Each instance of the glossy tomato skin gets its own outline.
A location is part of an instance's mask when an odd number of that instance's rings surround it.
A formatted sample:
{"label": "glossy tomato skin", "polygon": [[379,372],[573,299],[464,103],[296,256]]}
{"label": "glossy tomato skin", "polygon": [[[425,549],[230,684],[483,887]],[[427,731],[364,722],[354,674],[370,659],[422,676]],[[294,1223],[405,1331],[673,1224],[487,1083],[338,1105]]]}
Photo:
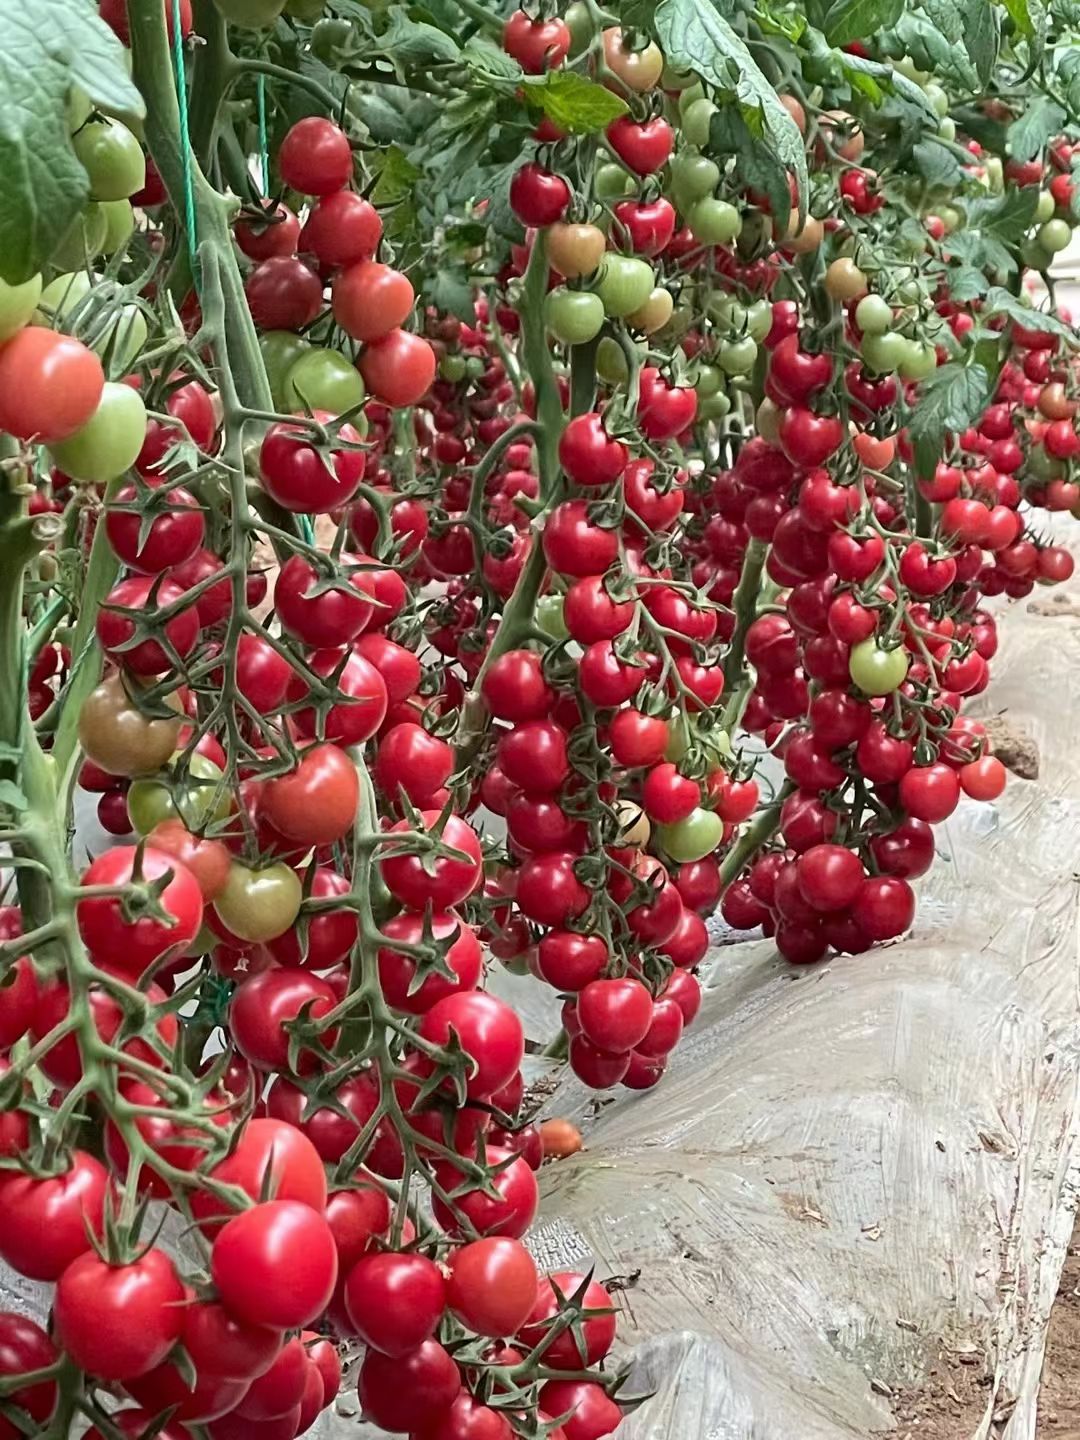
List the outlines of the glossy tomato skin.
{"label": "glossy tomato skin", "polygon": [[303,1345],[298,1337],[292,1337],[281,1347],[271,1363],[252,1383],[248,1392],[237,1407],[237,1413],[246,1420],[265,1422],[293,1413],[302,1400],[308,1367]]}
{"label": "glossy tomato skin", "polygon": [[360,793],[356,769],[348,755],[334,744],[320,744],[305,750],[294,770],[267,783],[263,799],[263,812],[272,825],[283,835],[304,845],[330,844],[339,839],[350,829],[356,816]]}
{"label": "glossy tomato skin", "polygon": [[[437,1196],[433,1197],[433,1211],[439,1223],[449,1235],[459,1236],[466,1232],[457,1210],[480,1236],[497,1236],[520,1239],[534,1222],[539,1206],[539,1191],[534,1172],[523,1157],[504,1147],[487,1145],[485,1161],[492,1167],[503,1166],[490,1182],[499,1197],[495,1200],[478,1187],[455,1197],[456,1210]],[[465,1176],[455,1167],[445,1161],[436,1168],[445,1190],[454,1191],[465,1182]]]}
{"label": "glossy tomato skin", "polygon": [[[205,532],[204,518],[198,502],[190,491],[180,486],[173,487],[160,497],[160,504],[151,499],[147,516],[151,517],[148,531],[139,542],[143,518],[134,507],[139,497],[137,487],[129,484],[121,487],[110,502],[105,517],[106,532],[111,546],[120,559],[131,569],[153,575],[189,559],[202,545]],[[162,484],[160,479],[145,482],[154,490]]]}
{"label": "glossy tomato skin", "polygon": [[[580,1333],[584,1346],[584,1354],[573,1328],[563,1331],[545,1352],[545,1364],[559,1370],[576,1370],[597,1364],[605,1357],[615,1338],[616,1318],[610,1294],[600,1283],[594,1280],[587,1285],[582,1301],[582,1308],[606,1312],[581,1322]],[[558,1293],[567,1301],[581,1288],[585,1278],[580,1272],[555,1272],[541,1280],[539,1293],[528,1320],[518,1333],[522,1346],[532,1349],[546,1334],[545,1323],[559,1312]]]}
{"label": "glossy tomato skin", "polygon": [[[18,958],[11,967],[0,990],[0,1051],[6,1051],[29,1030],[33,1020],[39,992],[38,983],[31,959],[27,955]],[[11,935],[3,938],[15,938]]]}
{"label": "glossy tomato skin", "polygon": [[[56,1348],[42,1328],[29,1318],[14,1312],[0,1312],[0,1377],[5,1378],[48,1368],[57,1360]],[[28,1433],[40,1433],[55,1407],[57,1388],[54,1381],[44,1381],[37,1384],[20,1387],[4,1397],[38,1424],[37,1430]],[[24,1432],[5,1416],[0,1421],[0,1434],[7,1440],[14,1440]]]}
{"label": "glossy tomato skin", "polygon": [[76,1365],[107,1382],[128,1380],[146,1374],[162,1361],[182,1333],[185,1290],[170,1258],[161,1250],[151,1249],[129,1265],[111,1266],[90,1251],[71,1263],[58,1280],[53,1313],[58,1338]]}
{"label": "glossy tomato skin", "polygon": [[374,1350],[369,1351],[361,1367],[358,1389],[363,1411],[372,1422],[393,1433],[419,1430],[435,1421],[453,1402],[461,1385],[461,1377],[457,1365],[441,1345],[430,1339],[403,1357],[391,1357]]}
{"label": "glossy tomato skin", "polygon": [[[182,599],[183,591],[175,582],[167,579],[160,583],[154,578],[133,576],[118,583],[105,597],[96,619],[96,631],[102,649],[119,666],[133,674],[141,676],[163,675],[175,666],[169,650],[157,639],[149,636],[134,644],[138,614],[154,607],[172,607]],[[182,662],[197,643],[199,631],[198,613],[195,607],[187,607],[178,611],[163,627],[163,637]]]}
{"label": "glossy tomato skin", "polygon": [[492,1237],[476,1240],[451,1251],[446,1292],[446,1304],[467,1328],[481,1335],[497,1338],[515,1334],[528,1318],[538,1295],[539,1279],[535,1262],[520,1240],[509,1237]]}
{"label": "glossy tomato skin", "polygon": [[417,403],[427,392],[435,378],[436,362],[434,351],[423,338],[401,329],[396,329],[366,346],[358,365],[362,375],[371,393],[391,407],[400,408]]}
{"label": "glossy tomato skin", "polygon": [[391,267],[372,260],[362,260],[340,272],[333,283],[332,306],[337,324],[355,340],[367,342],[379,340],[401,325],[411,313],[415,299],[413,287],[405,275]]}
{"label": "glossy tomato skin", "polygon": [[[326,709],[322,715],[322,738],[341,746],[360,745],[372,737],[381,727],[386,716],[388,699],[385,683],[379,670],[360,653],[333,649],[316,651],[306,660],[310,670],[332,682],[345,698]],[[295,724],[304,738],[314,738],[319,728],[319,716],[314,706],[295,711]],[[299,675],[290,682],[288,694],[290,700],[299,700],[309,693],[307,684]]]}
{"label": "glossy tomato skin", "polygon": [[380,985],[385,1001],[395,1008],[417,1016],[423,1014],[448,995],[477,988],[483,972],[483,954],[475,932],[456,913],[444,912],[433,915],[426,922],[424,916],[413,912],[404,911],[382,924],[382,932],[388,939],[414,945],[422,943],[426,926],[431,937],[437,941],[447,941],[458,932],[443,957],[443,962],[457,978],[453,980],[435,970],[430,971],[420,985],[415,985],[417,962],[410,956],[394,949],[392,945],[380,948],[377,959]]}
{"label": "glossy tomato skin", "polygon": [[98,1237],[102,1232],[106,1194],[109,1187],[108,1173],[97,1159],[84,1151],[74,1151],[69,1169],[54,1177],[40,1179],[10,1171],[0,1177],[0,1256],[18,1272],[36,1280],[56,1281],[68,1266],[91,1248],[87,1228]]}
{"label": "glossy tomato skin", "polygon": [[391,1220],[391,1209],[388,1195],[373,1178],[360,1171],[361,1182],[356,1189],[333,1192],[330,1196],[326,1208],[326,1218],[334,1238],[339,1258],[339,1275],[347,1275],[361,1255],[367,1252],[373,1238],[384,1236],[389,1228]]}
{"label": "glossy tomato skin", "polygon": [[142,879],[151,884],[171,872],[171,878],[158,897],[158,903],[172,919],[171,925],[148,914],[129,922],[124,919],[120,897],[92,897],[77,901],[76,912],[80,935],[92,958],[112,964],[119,962],[126,973],[137,977],[169,949],[178,954],[192,943],[202,922],[203,896],[195,876],[174,856],[145,845],[139,858],[134,846],[120,846],[102,853],[82,875],[82,885],[130,885],[138,859]]}
{"label": "glossy tomato skin", "polygon": [[[271,969],[250,977],[241,984],[232,996],[229,1012],[229,1028],[238,1050],[256,1068],[265,1071],[289,1071],[290,1033],[286,1026],[303,1015],[313,1024],[333,1009],[337,1001],[336,993],[329,984],[315,976],[297,969]],[[301,1049],[295,1058],[299,1074],[310,1073],[319,1064],[316,1052]],[[322,1038],[327,1045],[334,1039],[333,1032],[327,1030]]]}
{"label": "glossy tomato skin", "polygon": [[[321,589],[327,579],[306,556],[293,555],[282,565],[275,587],[274,597],[275,609],[282,626],[306,645],[316,648],[340,647],[349,644],[367,627],[374,615],[374,592],[368,573],[357,571],[326,589]],[[347,563],[351,557],[342,554],[340,560]]]}
{"label": "glossy tomato skin", "polygon": [[296,256],[272,256],[258,264],[246,281],[245,293],[252,318],[259,330],[276,331],[302,330],[318,316],[323,304],[323,286],[316,272]]}
{"label": "glossy tomato skin", "polygon": [[414,1349],[434,1334],[445,1308],[445,1281],[437,1265],[424,1255],[383,1252],[363,1256],[351,1269],[343,1282],[345,1307],[357,1335],[368,1345],[388,1356],[401,1356]]}
{"label": "glossy tomato skin", "polygon": [[[326,459],[314,443],[305,427],[288,422],[281,422],[269,428],[262,442],[259,461],[263,486],[276,502],[294,513],[326,513],[345,505],[355,494],[363,475],[364,460],[361,451],[331,447],[330,459]],[[354,427],[346,423],[337,429],[337,438],[357,445],[361,437]],[[323,412],[316,412],[314,418],[324,424],[333,418]]]}
{"label": "glossy tomato skin", "polygon": [[199,1374],[217,1375],[250,1383],[269,1369],[282,1346],[282,1332],[263,1326],[251,1326],[233,1317],[219,1301],[203,1301],[185,1306],[182,1342]]}
{"label": "glossy tomato skin", "polygon": [[274,1200],[259,1204],[228,1221],[214,1240],[211,1256],[211,1275],[227,1309],[246,1323],[290,1330],[310,1323],[327,1308],[337,1279],[337,1254],[332,1235],[324,1218],[309,1206],[297,1201]]}
{"label": "glossy tomato skin", "polygon": [[472,1062],[471,1072],[466,1081],[466,1094],[473,1099],[485,1099],[506,1085],[517,1072],[524,1054],[524,1033],[520,1019],[511,1007],[496,997],[481,991],[464,991],[446,997],[435,1004],[424,1016],[420,1028],[421,1035],[430,1042],[441,1045],[446,1043],[452,1030],[456,1033],[463,1049]]}
{"label": "glossy tomato skin", "polygon": [[386,733],[379,746],[374,767],[375,778],[386,795],[396,800],[402,789],[413,804],[421,808],[430,808],[430,800],[446,783],[453,769],[454,757],[452,747],[417,724],[406,722],[394,726]]}
{"label": "glossy tomato skin", "polygon": [[343,189],[351,181],[353,170],[352,150],[346,133],[330,120],[320,116],[307,116],[292,125],[282,141],[278,155],[278,163],[282,178],[287,185],[305,194],[323,196]]}
{"label": "glossy tomato skin", "polygon": [[48,444],[69,438],[91,419],[102,397],[105,381],[100,359],[79,340],[43,327],[26,325],[0,347],[0,428],[20,439]]}
{"label": "glossy tomato skin", "polygon": [[[322,1160],[311,1141],[296,1126],[271,1118],[254,1118],[248,1122],[233,1153],[213,1167],[209,1174],[218,1182],[240,1186],[254,1202],[258,1200],[265,1187],[279,1199],[297,1200],[322,1213],[327,1204],[327,1180]],[[197,1219],[208,1222],[231,1213],[223,1201],[202,1189],[192,1196],[192,1207]],[[212,1238],[221,1229],[220,1223],[207,1223],[204,1230]]]}
{"label": "glossy tomato skin", "polygon": [[299,250],[312,252],[323,266],[333,268],[352,265],[359,261],[371,259],[377,251],[383,228],[378,212],[370,202],[353,191],[340,190],[322,197],[311,210],[299,237]]}
{"label": "glossy tomato skin", "polygon": [[[472,827],[455,815],[450,815],[442,830],[442,843],[466,857],[442,856],[429,863],[426,871],[421,855],[387,854],[381,861],[382,877],[391,893],[401,904],[421,913],[429,903],[436,911],[448,910],[464,901],[482,881],[482,855],[478,838]],[[440,822],[440,811],[426,810],[420,812],[420,823],[424,830],[431,831]],[[412,825],[401,821],[388,832],[412,830]]]}
{"label": "glossy tomato skin", "polygon": [[[278,965],[316,971],[329,970],[347,959],[357,938],[359,926],[356,910],[342,908],[338,910],[321,910],[305,918],[302,925],[293,926],[267,942],[267,947]],[[305,887],[308,897],[314,901],[346,896],[351,888],[348,879],[327,866],[317,866]]]}

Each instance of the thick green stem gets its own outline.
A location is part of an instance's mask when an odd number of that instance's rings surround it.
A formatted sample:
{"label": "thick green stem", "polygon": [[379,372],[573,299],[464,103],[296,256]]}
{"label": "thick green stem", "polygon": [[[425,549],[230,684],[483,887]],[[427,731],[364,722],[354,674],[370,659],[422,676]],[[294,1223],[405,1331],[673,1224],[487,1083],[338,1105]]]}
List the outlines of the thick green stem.
{"label": "thick green stem", "polygon": [[724,664],[725,687],[729,693],[735,691],[743,672],[746,634],[756,615],[762,575],[768,547],[766,542],[753,538],[747,546],[739,582],[733,600],[736,622]]}

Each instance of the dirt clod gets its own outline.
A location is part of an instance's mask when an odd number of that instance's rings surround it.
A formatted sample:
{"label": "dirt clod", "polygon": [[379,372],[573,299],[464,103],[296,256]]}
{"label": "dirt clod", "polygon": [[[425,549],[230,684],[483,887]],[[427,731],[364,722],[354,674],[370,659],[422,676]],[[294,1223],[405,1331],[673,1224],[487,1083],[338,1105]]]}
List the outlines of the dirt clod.
{"label": "dirt clod", "polygon": [[1040,764],[1039,750],[1033,737],[1017,727],[1004,716],[995,716],[984,721],[993,754],[1004,764],[1006,768],[1022,779],[1033,780],[1038,779]]}

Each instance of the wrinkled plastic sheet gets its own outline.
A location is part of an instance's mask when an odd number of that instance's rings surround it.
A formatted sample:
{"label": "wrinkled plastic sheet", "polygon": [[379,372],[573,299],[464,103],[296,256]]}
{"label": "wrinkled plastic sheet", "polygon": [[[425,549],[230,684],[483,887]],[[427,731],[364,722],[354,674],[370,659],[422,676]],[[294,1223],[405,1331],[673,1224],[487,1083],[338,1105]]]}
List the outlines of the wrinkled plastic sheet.
{"label": "wrinkled plastic sheet", "polygon": [[941,855],[921,889],[914,936],[878,951],[799,970],[784,965],[766,941],[719,947],[712,953],[703,1008],[657,1088],[598,1100],[575,1081],[566,1082],[547,1109],[577,1119],[588,1139],[585,1153],[546,1170],[537,1258],[619,1277],[620,1336],[635,1355],[631,1389],[656,1392],[619,1429],[620,1440],[858,1440],[893,1426],[890,1398],[919,1387],[941,1346],[988,1354],[993,1372],[984,1416],[971,1439],[1032,1440],[1047,1317],[1055,1295],[1076,1201],[1080,1027],[1077,878],[1080,826],[1080,768],[1075,737],[1080,696],[1080,620],[1035,616],[1023,604],[1004,611],[991,691],[971,713],[1004,714],[1037,740],[1043,763],[1037,782],[1014,781],[994,806],[966,803],[938,833]]}

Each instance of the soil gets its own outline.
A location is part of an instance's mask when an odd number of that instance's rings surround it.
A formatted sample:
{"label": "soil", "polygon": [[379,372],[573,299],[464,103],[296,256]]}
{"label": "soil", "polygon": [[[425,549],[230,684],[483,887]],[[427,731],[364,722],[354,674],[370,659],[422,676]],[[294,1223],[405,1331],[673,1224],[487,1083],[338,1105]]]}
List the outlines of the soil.
{"label": "soil", "polygon": [[[988,1358],[978,1351],[959,1351],[942,1348],[922,1387],[891,1399],[897,1427],[889,1433],[891,1440],[971,1440],[984,1417],[992,1375]],[[1078,1219],[1066,1257],[1048,1329],[1036,1424],[1036,1440],[1080,1440],[1080,1223]],[[1007,1420],[1007,1411],[994,1416],[999,1424]]]}

